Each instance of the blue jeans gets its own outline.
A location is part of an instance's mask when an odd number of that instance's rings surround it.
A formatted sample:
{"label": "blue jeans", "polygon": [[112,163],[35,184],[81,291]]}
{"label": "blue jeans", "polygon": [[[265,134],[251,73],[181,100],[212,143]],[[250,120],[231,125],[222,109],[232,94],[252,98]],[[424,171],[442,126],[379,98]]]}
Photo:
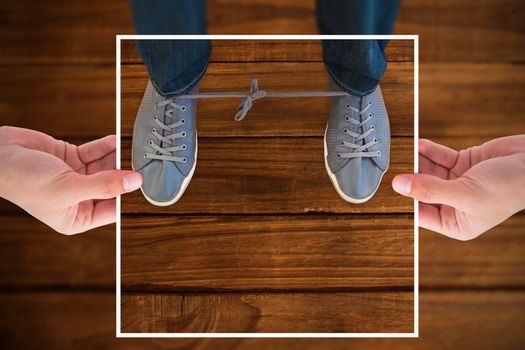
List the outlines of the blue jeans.
{"label": "blue jeans", "polygon": [[[165,96],[177,96],[188,92],[199,80],[206,70],[212,48],[209,40],[139,40],[137,44],[138,52],[143,59],[152,82],[159,92]],[[383,40],[323,40],[323,59],[327,70],[334,80],[343,90],[356,95],[365,95],[375,90],[386,70],[387,64],[384,51],[389,41]],[[399,0],[316,0],[316,7],[318,26],[322,34],[391,34],[399,7]],[[167,0],[163,1],[139,0],[130,0],[134,23],[137,34],[205,34],[207,17],[206,0]]]}

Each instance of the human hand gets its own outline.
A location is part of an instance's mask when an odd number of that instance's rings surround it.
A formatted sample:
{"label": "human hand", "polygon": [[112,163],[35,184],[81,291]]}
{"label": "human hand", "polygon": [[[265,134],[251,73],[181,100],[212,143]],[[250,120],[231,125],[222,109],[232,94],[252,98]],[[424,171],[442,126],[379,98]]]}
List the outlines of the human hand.
{"label": "human hand", "polygon": [[3,126],[0,130],[0,158],[2,162],[0,169],[0,196],[16,204],[41,221],[63,234],[76,234],[100,226],[115,222],[116,214],[116,202],[115,197],[123,193],[133,191],[139,188],[142,182],[141,174],[131,171],[115,170],[116,160],[116,140],[114,135],[106,137],[78,146],[57,140],[45,134],[33,130]]}
{"label": "human hand", "polygon": [[492,140],[480,146],[475,146],[459,152],[424,139],[419,141],[419,174],[405,174],[396,176],[392,183],[394,190],[401,194],[411,197],[419,201],[419,222],[420,226],[459,240],[473,239],[506,219],[515,213],[525,208],[525,135],[517,135]]}

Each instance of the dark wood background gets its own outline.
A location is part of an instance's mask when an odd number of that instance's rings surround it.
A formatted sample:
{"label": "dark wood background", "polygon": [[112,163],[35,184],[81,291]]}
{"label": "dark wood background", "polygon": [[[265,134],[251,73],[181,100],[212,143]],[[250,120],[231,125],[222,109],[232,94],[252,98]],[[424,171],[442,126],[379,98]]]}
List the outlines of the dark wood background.
{"label": "dark wood background", "polygon": [[[63,237],[51,231],[12,205],[1,201],[0,257],[1,261],[0,330],[3,346],[10,348],[102,349],[229,348],[275,349],[280,348],[314,349],[330,347],[431,348],[520,349],[525,342],[525,262],[524,213],[518,214],[480,238],[468,243],[456,242],[424,230],[420,231],[420,339],[307,339],[193,339],[179,340],[115,339],[115,254],[114,225],[76,237]],[[1,76],[0,113],[2,123],[36,129],[78,143],[114,132],[115,98],[115,34],[133,32],[126,1],[55,1],[52,5],[42,2],[5,0],[0,3],[0,72]],[[525,65],[525,10],[521,0],[471,2],[466,0],[424,2],[408,0],[403,2],[395,32],[420,35],[420,135],[455,148],[469,147],[499,136],[525,132]],[[313,1],[292,0],[247,2],[240,0],[209,1],[209,33],[228,33],[316,33]],[[219,304],[228,307],[248,302],[263,310],[268,299],[240,299],[232,292],[230,297]]]}
{"label": "dark wood background", "polygon": [[[413,112],[414,70],[412,41],[392,41],[387,52],[389,67],[381,85],[388,107],[392,130],[392,164],[374,198],[365,204],[349,205],[336,194],[326,173],[323,157],[323,135],[329,110],[327,98],[267,99],[257,102],[245,120],[239,123],[232,119],[239,99],[199,101],[198,106],[199,157],[194,177],[187,191],[177,205],[158,208],[149,204],[139,191],[122,197],[122,331],[129,332],[413,332],[414,319],[413,292],[414,258],[413,201],[395,194],[390,183],[395,174],[413,172]],[[212,42],[214,48],[208,69],[201,83],[201,91],[247,91],[251,76],[258,76],[260,88],[272,91],[328,91],[328,81],[322,60],[321,41],[219,41]],[[131,170],[131,138],[135,117],[148,79],[145,67],[137,55],[134,40],[122,44],[122,167]]]}

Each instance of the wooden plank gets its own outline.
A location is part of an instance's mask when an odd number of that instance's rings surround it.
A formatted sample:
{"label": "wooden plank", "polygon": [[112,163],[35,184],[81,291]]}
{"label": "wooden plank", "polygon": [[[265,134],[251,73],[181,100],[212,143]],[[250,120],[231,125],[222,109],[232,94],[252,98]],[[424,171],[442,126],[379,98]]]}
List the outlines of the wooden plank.
{"label": "wooden plank", "polygon": [[171,294],[122,294],[122,332],[242,332],[317,332],[321,333],[342,332],[413,332],[413,299],[412,292],[378,292],[372,293],[308,293],[206,294],[175,295]]}
{"label": "wooden plank", "polygon": [[[0,262],[3,288],[48,287],[52,286],[77,287],[112,288],[114,281],[115,262],[114,251],[114,227],[110,226],[82,235],[71,237],[63,237],[32,218],[20,215],[12,217],[2,216],[1,220],[3,229],[0,239]],[[460,287],[513,288],[525,288],[525,258],[522,253],[525,248],[525,239],[522,234],[522,229],[525,222],[525,215],[518,214],[476,240],[466,243],[450,240],[430,231],[420,230],[420,280],[421,288],[456,288]],[[133,251],[138,248],[127,243],[137,240],[133,234],[123,236],[123,244]],[[124,275],[128,264],[134,257],[128,255],[128,250],[123,250]],[[267,263],[270,256],[262,254],[251,257]],[[275,251],[279,251],[279,244],[287,243],[286,236],[273,247]],[[301,250],[312,249],[299,242],[295,249]],[[125,216],[123,221],[126,232],[130,232],[127,222],[131,220]],[[350,245],[349,240],[334,244],[334,249],[339,249],[339,244]],[[210,221],[220,221],[221,217],[208,216]],[[245,251],[244,245],[239,245],[238,252]],[[250,233],[246,233],[248,238],[244,238],[249,246]],[[232,261],[239,260],[241,256],[232,256]],[[202,222],[203,218],[195,218],[195,222]],[[329,239],[327,238],[324,246],[327,250]],[[347,256],[353,252],[349,251],[342,255]],[[316,218],[308,218],[308,223]],[[389,250],[389,245],[381,248]],[[163,235],[162,231],[153,234]],[[217,241],[225,241],[219,237]],[[251,259],[252,264],[258,263]],[[267,236],[272,237],[271,231]],[[377,219],[384,220],[384,216]]]}
{"label": "wooden plank", "polygon": [[264,216],[132,217],[122,216],[122,291],[197,291],[244,290],[253,291],[276,290],[308,290],[313,291],[370,289],[413,289],[414,243],[412,215],[364,216]]}
{"label": "wooden plank", "polygon": [[28,128],[41,131],[52,135],[57,138],[84,137],[89,137],[93,138],[115,133],[115,67],[57,65],[55,66],[0,66],[0,73],[4,83],[0,89],[0,119],[2,124]]}
{"label": "wooden plank", "polygon": [[[322,62],[322,46],[320,40],[212,40],[212,53],[209,61],[215,63],[224,62]],[[414,44],[413,40],[391,40],[385,52],[388,62],[413,62],[414,58]],[[142,60],[138,54],[135,40],[123,40],[121,43],[121,64],[142,64]]]}
{"label": "wooden plank", "polygon": [[[2,280],[2,288],[6,289],[63,287],[68,288],[93,288],[100,289],[113,288],[115,277],[115,265],[114,226],[110,226],[78,236],[70,237],[63,237],[29,216],[18,215],[11,217],[3,215],[0,219],[2,230],[0,237],[0,261]],[[465,243],[451,240],[429,231],[420,230],[420,285],[423,290],[427,288],[525,288],[525,239],[522,233],[525,222],[525,213],[515,216],[494,228],[478,239]],[[268,245],[273,241],[269,238],[260,245],[269,249],[262,254],[255,254],[248,262],[252,264],[268,264],[270,255],[265,253],[276,253],[277,257],[283,254],[280,245],[295,241],[298,245],[288,251],[288,257],[293,257],[292,252],[321,249],[326,249],[329,255],[345,246],[359,243],[348,239],[338,242],[335,238],[325,237],[324,245],[317,247],[308,247],[304,242],[298,242],[295,234],[291,240],[286,232],[278,240],[272,248]],[[128,228],[124,229],[131,234],[123,236],[123,245],[132,250],[122,250],[124,258],[122,262],[126,274],[126,266],[135,258],[127,253],[138,249],[128,243],[138,240]],[[237,255],[222,258],[240,261],[245,249],[250,248],[252,234],[248,232],[237,240],[247,242],[237,246]],[[209,215],[209,221],[220,221],[225,219]],[[211,238],[203,237],[194,237],[194,239],[211,242]],[[347,257],[352,256],[353,252],[349,250],[339,255]],[[219,235],[216,242],[222,244],[227,240]],[[155,236],[166,234],[162,231],[150,233]],[[312,253],[311,259],[320,259],[321,257]],[[126,228],[129,217],[125,217],[123,221]],[[196,217],[194,222],[201,222],[205,219]],[[336,221],[328,225],[332,227],[340,224]],[[390,246],[374,247],[389,250]],[[305,222],[312,222],[316,218],[308,218]],[[275,237],[270,231],[266,237]],[[349,266],[349,262],[343,262],[343,266]],[[241,270],[237,265],[230,268]],[[333,249],[329,250],[331,238]],[[215,260],[222,257],[209,256]],[[376,220],[385,220],[382,215]],[[283,222],[273,224],[283,226]],[[213,226],[216,231],[221,226]],[[187,249],[200,249],[192,246]],[[190,261],[190,257],[185,257],[186,261]],[[251,219],[257,220],[256,216]]]}
{"label": "wooden plank", "polygon": [[[520,349],[525,340],[525,334],[522,330],[525,326],[525,295],[522,291],[476,292],[424,292],[420,293],[420,338],[406,339],[371,338],[365,339],[213,339],[115,339],[115,297],[113,293],[103,294],[73,293],[44,293],[0,294],[0,309],[3,316],[0,320],[0,331],[4,335],[3,344],[7,348],[39,349],[43,348],[89,350],[94,348],[113,349],[222,349],[285,349],[298,348],[305,349],[361,347],[380,349],[485,349]],[[209,318],[209,325],[196,322],[187,328],[200,329],[214,325],[225,327],[225,322],[231,312],[225,307],[241,303],[224,303],[214,318],[209,310],[201,316]],[[259,322],[273,316],[263,313],[255,314],[260,304],[243,304],[244,318],[254,314]],[[187,320],[198,319],[200,312],[188,315]],[[351,323],[351,316],[341,319],[341,325]],[[301,312],[310,313],[310,305],[306,305]],[[171,312],[176,314],[180,308],[178,304]],[[247,319],[249,325],[254,324],[254,319]],[[187,310],[191,302],[186,300]],[[276,312],[284,312],[284,308]]]}
{"label": "wooden plank", "polygon": [[[199,142],[199,152],[196,170],[190,185],[182,198],[176,205],[161,207],[150,205],[139,191],[127,194],[122,197],[122,213],[300,213],[315,212],[366,213],[413,212],[413,201],[396,194],[391,187],[391,180],[395,174],[413,172],[413,138],[393,138],[391,148],[391,159],[390,166],[373,198],[364,204],[354,205],[343,201],[336,192],[327,174],[324,162],[322,138],[201,138]],[[122,143],[122,169],[131,169],[131,139],[124,139]]]}
{"label": "wooden plank", "polygon": [[115,282],[115,224],[91,231],[87,234],[69,237],[57,233],[28,215],[26,216],[1,216],[2,232],[0,236],[0,261],[1,289],[19,289],[36,287],[75,288],[112,289]]}
{"label": "wooden plank", "polygon": [[0,20],[2,27],[0,34],[0,40],[2,47],[0,54],[0,62],[7,64],[104,64],[110,64],[115,62],[116,34],[132,34],[133,30],[130,12],[127,1],[120,1],[94,0],[86,2],[78,0],[55,0],[52,7],[47,3],[36,1],[30,1],[23,3],[13,0],[5,0],[0,3]]}
{"label": "wooden plank", "polygon": [[[51,134],[57,138],[72,137],[97,137],[113,133],[115,129],[115,73],[113,67],[100,67],[54,66],[45,68],[36,66],[0,67],[5,84],[1,86],[0,120],[2,124],[31,128]],[[512,134],[525,133],[525,124],[522,117],[525,112],[525,100],[520,92],[525,90],[525,68],[520,65],[497,64],[477,65],[445,64],[424,64],[420,70],[420,136],[435,138],[451,136],[466,137],[482,136],[486,139]],[[246,120],[240,123],[233,122],[233,117],[238,101],[233,99],[218,107],[215,103],[199,103],[198,131],[200,136],[246,136],[255,135],[276,136],[293,133],[308,136],[323,135],[328,107],[325,99],[317,98],[310,101],[297,98],[295,103],[273,99],[257,101]],[[392,77],[391,83],[399,87],[384,91],[394,135],[411,132],[412,106],[402,105],[411,99],[396,98],[409,87],[401,86],[398,78]],[[129,136],[132,131],[132,126],[145,84],[145,74],[130,85],[134,88],[123,94],[123,132]],[[248,70],[245,76],[223,79],[224,88],[247,90],[250,75]],[[322,81],[326,78],[319,69],[320,83],[308,83],[306,75],[296,74],[295,79],[301,79],[304,88],[324,88]],[[300,112],[305,113],[299,117],[289,119],[293,126],[284,128],[283,123],[290,114],[296,115]],[[292,83],[286,86],[286,90],[294,90],[298,87]],[[31,103],[28,102],[27,88],[31,86]],[[269,83],[266,75],[261,82],[266,87]],[[209,82],[206,88],[220,90]],[[230,79],[236,84],[228,86]],[[205,118],[210,113],[213,118]]]}
{"label": "wooden plank", "polygon": [[[524,40],[525,30],[523,18],[523,8],[521,0],[489,1],[450,0],[428,3],[415,0],[402,1],[394,33],[407,34],[420,34],[420,50],[421,60],[425,62],[501,62],[524,61],[525,57],[523,50],[516,50]],[[222,0],[209,2],[209,33],[220,33],[310,34],[318,31],[315,21],[314,1],[281,1],[277,4],[266,0],[250,2],[250,6],[244,6],[245,0]],[[510,22],[509,17],[517,18]]]}
{"label": "wooden plank", "polygon": [[420,284],[421,288],[495,288],[525,288],[525,240],[523,233],[525,225],[525,211],[515,215],[475,240],[464,242],[453,240],[431,231],[420,229]]}
{"label": "wooden plank", "polygon": [[[369,224],[371,218],[345,217],[238,217],[160,218],[156,217],[132,218],[123,216],[122,275],[123,290],[218,290],[222,289],[239,290],[299,289],[314,290],[351,289],[363,287],[398,287],[412,283],[412,227],[409,220],[396,218],[394,226],[390,217],[381,216],[373,219],[374,224]],[[420,282],[422,288],[467,288],[472,286],[491,288],[525,287],[525,240],[521,232],[525,224],[525,215],[519,214],[479,238],[465,244],[422,229],[420,233]],[[401,223],[402,229],[396,228]]]}
{"label": "wooden plank", "polygon": [[525,40],[525,14],[522,0],[491,0],[485,1],[455,0],[435,1],[430,3],[416,0],[401,1],[401,8],[395,28],[396,33],[413,33],[419,35],[420,49],[420,61],[425,62],[481,62],[485,63],[504,62],[525,62],[525,50],[515,50]]}
{"label": "wooden plank", "polygon": [[[243,122],[236,123],[233,118],[240,100],[232,97],[231,99],[217,99],[198,102],[198,121],[197,126],[200,136],[322,136],[326,127],[326,121],[329,111],[329,98],[267,98],[255,102],[253,108]],[[211,64],[201,82],[201,91],[211,92],[226,91],[248,92],[252,76],[258,77],[260,89],[276,92],[309,91],[328,91],[328,77],[323,64],[319,62],[293,63],[221,63]],[[381,86],[387,104],[392,134],[396,136],[413,136],[413,86],[414,67],[412,63],[397,63],[390,64]],[[148,79],[145,67],[141,65],[122,66],[122,136],[132,136],[135,119]]]}
{"label": "wooden plank", "polygon": [[315,14],[315,5],[313,0],[306,1],[288,0],[281,1],[277,3],[269,0],[244,1],[242,0],[215,0],[213,1],[208,1],[208,32],[211,34],[230,34],[234,33],[245,34],[317,34],[318,31]]}
{"label": "wooden plank", "polygon": [[494,64],[488,65],[466,64],[422,64],[420,78],[420,128],[421,136],[430,137],[448,137],[452,136],[461,137],[473,136],[496,137],[525,133],[525,123],[523,117],[525,110],[525,100],[522,95],[525,90],[525,65],[510,65]]}
{"label": "wooden plank", "polygon": [[[134,33],[127,1],[92,0],[88,3],[78,0],[56,0],[53,7],[36,1],[22,3],[12,0],[3,0],[0,5],[0,21],[3,25],[0,40],[2,47],[0,62],[12,64],[43,63],[113,63],[115,58],[115,35]],[[420,35],[420,54],[423,62],[513,62],[525,60],[525,52],[516,48],[522,47],[524,31],[522,0],[489,1],[451,0],[428,3],[415,0],[402,1],[395,33],[403,34],[412,33]],[[271,0],[208,0],[208,33],[213,34],[314,34],[318,32],[315,15],[314,1],[282,0],[278,2]]]}

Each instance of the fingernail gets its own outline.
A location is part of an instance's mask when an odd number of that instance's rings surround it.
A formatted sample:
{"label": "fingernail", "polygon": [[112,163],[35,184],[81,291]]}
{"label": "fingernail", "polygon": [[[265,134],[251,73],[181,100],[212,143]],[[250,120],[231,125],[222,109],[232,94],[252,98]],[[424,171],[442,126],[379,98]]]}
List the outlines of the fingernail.
{"label": "fingernail", "polygon": [[399,175],[394,178],[393,183],[393,189],[397,192],[403,195],[409,195],[411,191],[412,185],[412,180],[410,176],[403,175]]}
{"label": "fingernail", "polygon": [[141,186],[142,182],[142,177],[140,174],[132,172],[128,173],[124,175],[123,183],[125,191],[132,191],[137,189]]}

